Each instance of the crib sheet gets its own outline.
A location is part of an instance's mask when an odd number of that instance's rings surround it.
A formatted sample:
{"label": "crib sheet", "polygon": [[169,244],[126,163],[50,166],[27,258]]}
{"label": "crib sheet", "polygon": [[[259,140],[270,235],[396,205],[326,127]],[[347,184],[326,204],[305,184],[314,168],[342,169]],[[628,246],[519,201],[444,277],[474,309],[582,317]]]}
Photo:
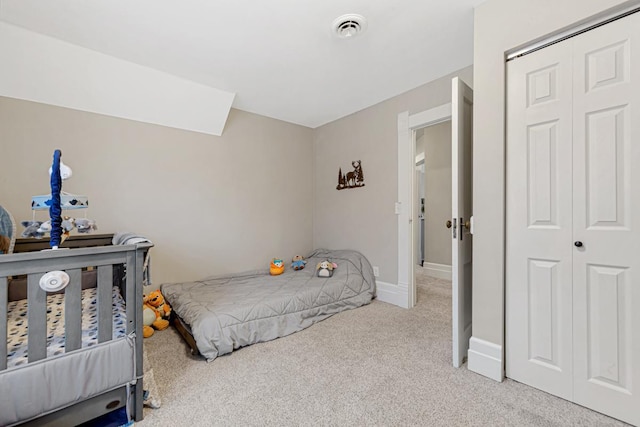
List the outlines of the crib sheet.
{"label": "crib sheet", "polygon": [[[9,368],[26,364],[28,360],[28,341],[27,300],[20,300],[8,303],[8,354],[7,367]],[[64,294],[47,295],[47,357],[64,354],[65,338]],[[98,323],[97,314],[97,292],[96,288],[82,290],[82,348],[94,346],[98,343],[97,336]],[[126,332],[126,311],[125,302],[120,293],[119,288],[114,286],[113,291],[113,339],[125,336]]]}

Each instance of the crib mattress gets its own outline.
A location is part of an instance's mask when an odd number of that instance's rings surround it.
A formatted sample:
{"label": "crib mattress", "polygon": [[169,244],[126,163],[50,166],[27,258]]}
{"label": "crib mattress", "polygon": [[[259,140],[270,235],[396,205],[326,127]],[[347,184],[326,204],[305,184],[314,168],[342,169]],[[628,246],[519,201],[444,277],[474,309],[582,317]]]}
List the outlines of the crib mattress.
{"label": "crib mattress", "polygon": [[[7,368],[28,364],[28,343],[27,300],[21,300],[8,303],[8,353]],[[65,337],[64,294],[47,295],[47,358],[65,353]],[[82,347],[87,348],[98,344],[97,333],[98,328],[96,288],[82,290]],[[113,286],[113,339],[126,336],[126,309],[125,304],[118,287]]]}

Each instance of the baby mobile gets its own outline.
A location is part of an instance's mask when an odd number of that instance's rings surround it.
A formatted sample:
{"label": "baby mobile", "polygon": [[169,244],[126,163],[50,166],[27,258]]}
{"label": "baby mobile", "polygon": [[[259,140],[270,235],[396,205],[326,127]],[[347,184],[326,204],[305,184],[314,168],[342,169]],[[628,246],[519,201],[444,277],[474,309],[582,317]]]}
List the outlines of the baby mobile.
{"label": "baby mobile", "polygon": [[[53,162],[49,171],[50,177],[51,195],[32,196],[32,203],[33,217],[31,221],[21,221],[22,226],[26,228],[22,233],[22,237],[42,239],[48,232],[50,236],[50,245],[52,249],[57,249],[69,235],[74,228],[80,233],[90,233],[97,229],[95,221],[86,218],[76,218],[61,215],[63,210],[87,209],[89,204],[87,196],[74,195],[62,191],[62,181],[69,179],[72,175],[72,169],[61,161],[61,150],[55,150],[53,156]],[[49,209],[50,220],[45,221],[37,221],[35,217],[35,211]]]}

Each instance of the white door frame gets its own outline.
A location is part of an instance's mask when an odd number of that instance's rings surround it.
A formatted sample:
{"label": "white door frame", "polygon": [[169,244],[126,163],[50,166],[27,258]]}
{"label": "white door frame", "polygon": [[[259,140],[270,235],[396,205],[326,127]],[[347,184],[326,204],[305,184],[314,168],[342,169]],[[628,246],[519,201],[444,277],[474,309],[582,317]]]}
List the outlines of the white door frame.
{"label": "white door frame", "polygon": [[416,302],[416,287],[414,275],[414,268],[415,246],[413,228],[415,197],[414,191],[415,173],[415,130],[451,120],[452,114],[450,102],[421,112],[410,115],[408,111],[398,114],[398,198],[395,211],[398,216],[398,287],[397,291],[400,295],[399,301],[405,304],[398,304],[405,308],[412,308]]}

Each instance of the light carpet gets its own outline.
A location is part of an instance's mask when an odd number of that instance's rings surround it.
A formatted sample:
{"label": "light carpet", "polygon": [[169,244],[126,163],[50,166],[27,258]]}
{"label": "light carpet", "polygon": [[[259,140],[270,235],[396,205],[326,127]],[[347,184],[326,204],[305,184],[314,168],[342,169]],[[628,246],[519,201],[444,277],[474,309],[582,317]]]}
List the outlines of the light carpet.
{"label": "light carpet", "polygon": [[451,282],[429,278],[418,272],[418,302],[415,308],[408,310],[375,300],[367,306],[337,314],[305,330],[280,339],[243,348],[209,363],[190,355],[187,345],[173,328],[156,333],[145,342],[162,401],[161,409],[144,409],[145,420],[135,425],[147,426],[426,426],[621,426],[626,424],[511,380],[499,383],[462,368],[456,369],[451,366]]}

